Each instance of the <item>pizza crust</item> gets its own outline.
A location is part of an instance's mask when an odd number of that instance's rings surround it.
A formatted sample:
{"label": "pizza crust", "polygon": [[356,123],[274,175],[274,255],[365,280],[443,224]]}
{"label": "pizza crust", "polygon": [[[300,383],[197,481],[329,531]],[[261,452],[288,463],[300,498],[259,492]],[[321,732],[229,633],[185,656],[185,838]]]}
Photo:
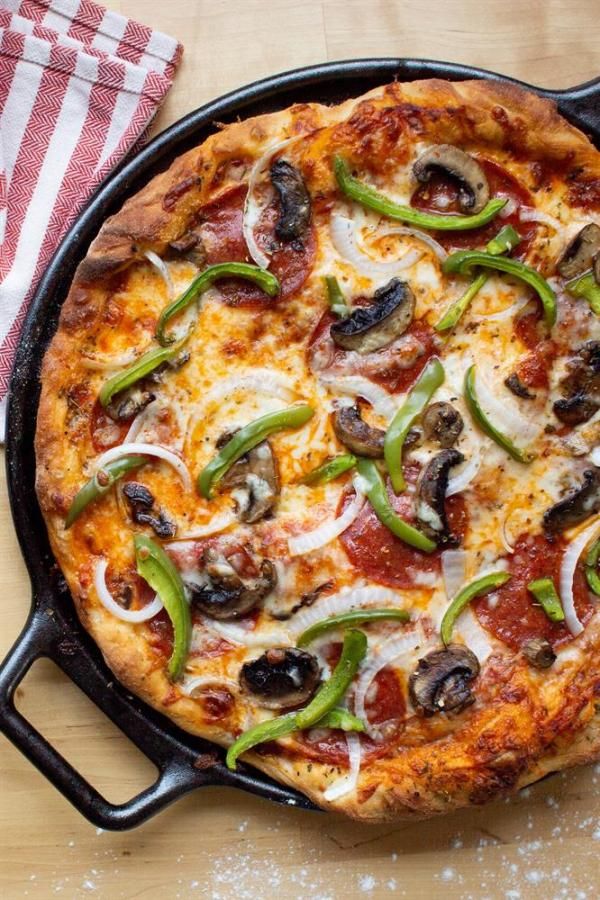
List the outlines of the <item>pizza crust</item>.
{"label": "pizza crust", "polygon": [[[90,571],[82,582],[81,541],[76,552],[61,524],[80,476],[78,451],[64,443],[65,375],[89,329],[97,326],[112,279],[151,249],[159,254],[188,231],[198,209],[234,185],[232,161],[256,159],[270,146],[297,135],[304,136],[303,158],[312,162],[309,189],[325,195],[335,187],[323,151],[342,146],[357,161],[373,151],[368,135],[394,140],[400,122],[416,140],[451,143],[470,149],[487,149],[549,167],[569,161],[571,184],[600,177],[599,155],[585,136],[559,116],[553,103],[503,82],[428,80],[386,86],[335,107],[307,104],[229,125],[178,159],[107,220],[79,267],[62,311],[58,330],[44,359],[36,441],[38,495],[56,557],[69,584],[80,619],[98,645],[111,669],[123,685],[186,730],[225,746],[230,742],[230,727],[207,723],[192,698],[177,697],[147,640],[146,626],[131,626],[113,618],[92,597]],[[338,810],[367,823],[437,814],[511,793],[551,772],[595,759],[600,755],[600,731],[595,701],[596,686],[600,683],[598,625],[585,631],[579,657],[564,667],[544,710],[539,706],[540,679],[517,657],[507,674],[507,688],[486,705],[476,705],[457,718],[457,727],[446,738],[401,749],[395,756],[367,763],[362,767],[357,790],[333,803],[324,802],[322,790],[344,771],[285,751],[248,754],[248,762],[310,797],[317,805]],[[108,529],[117,511],[113,501],[107,500],[104,521]],[[85,535],[89,554],[94,554],[94,533]]]}

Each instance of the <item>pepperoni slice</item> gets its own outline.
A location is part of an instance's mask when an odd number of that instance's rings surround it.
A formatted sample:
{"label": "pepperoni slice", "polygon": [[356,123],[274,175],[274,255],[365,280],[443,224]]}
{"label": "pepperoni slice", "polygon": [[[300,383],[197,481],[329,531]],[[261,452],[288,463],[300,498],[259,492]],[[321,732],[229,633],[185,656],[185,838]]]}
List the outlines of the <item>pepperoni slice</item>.
{"label": "pepperoni slice", "polygon": [[[545,638],[555,647],[569,642],[573,637],[564,624],[551,622],[527,589],[527,584],[535,579],[547,576],[553,578],[555,585],[559,584],[560,566],[566,543],[560,539],[551,542],[542,535],[531,536],[525,534],[520,536],[515,546],[515,551],[509,560],[509,569],[513,578],[489,597],[482,597],[474,602],[473,608],[481,624],[513,650],[519,650],[526,641],[535,637]],[[594,612],[583,571],[579,566],[574,577],[574,593],[576,612],[584,625]]]}
{"label": "pepperoni slice", "polygon": [[90,430],[92,443],[95,451],[99,453],[118,445],[122,443],[129,429],[132,419],[120,422],[114,421],[106,412],[98,400],[92,410],[90,421]]}
{"label": "pepperoni slice", "polygon": [[[441,569],[440,557],[442,551],[426,554],[408,545],[395,536],[380,522],[368,501],[351,526],[339,538],[352,565],[366,576],[381,584],[404,589],[417,587],[423,573],[439,573]],[[447,499],[446,510],[451,531],[459,537],[464,537],[469,520],[464,499],[459,493]],[[397,496],[388,488],[388,493],[394,510],[408,521],[413,520],[412,498],[405,494]]]}
{"label": "pepperoni slice", "polygon": [[518,364],[517,373],[522,383],[531,388],[547,389],[549,385],[549,381],[548,376],[553,362],[557,354],[556,345],[551,341],[543,341],[537,345],[527,357]]}
{"label": "pepperoni slice", "polygon": [[[247,189],[243,184],[233,188],[214,201],[204,206],[200,213],[201,223],[200,230],[208,264],[233,261],[242,262],[251,262],[243,233],[243,212]],[[316,253],[316,238],[314,228],[310,229],[304,241],[281,244],[275,239],[274,229],[278,211],[274,203],[264,211],[255,230],[255,237],[262,250],[270,254],[271,261],[270,270],[281,283],[281,298],[285,299],[296,293],[306,281],[313,266]],[[228,305],[256,308],[272,305],[274,300],[252,284],[238,279],[230,279],[219,282],[219,291]]]}
{"label": "pepperoni slice", "polygon": [[514,321],[514,331],[528,349],[534,350],[537,346],[546,336],[546,331],[543,319],[543,311],[540,302],[534,311],[528,312],[516,317]]}
{"label": "pepperoni slice", "polygon": [[[521,242],[511,255],[515,258],[524,259],[537,232],[537,224],[521,222],[519,218],[519,206],[534,206],[530,192],[512,175],[501,166],[487,159],[478,159],[487,177],[492,197],[513,200],[517,205],[515,211],[505,218],[497,218],[483,227],[462,232],[443,231],[434,233],[436,238],[446,249],[459,249],[480,247],[493,238],[503,225],[512,225],[520,234]],[[435,173],[428,183],[419,186],[411,198],[411,205],[415,208],[437,213],[462,213],[458,201],[458,187],[456,182],[442,173]]]}
{"label": "pepperoni slice", "polygon": [[[341,376],[351,374],[362,375],[379,384],[393,393],[406,391],[415,381],[429,360],[437,351],[434,329],[421,320],[414,321],[404,334],[415,340],[406,344],[406,351],[399,350],[398,353],[388,353],[386,348],[360,357],[353,351],[347,351],[328,340],[329,329],[336,319],[330,311],[326,311],[319,321],[309,341],[308,354],[309,364],[314,370],[337,369]],[[416,354],[414,347],[418,341]]]}

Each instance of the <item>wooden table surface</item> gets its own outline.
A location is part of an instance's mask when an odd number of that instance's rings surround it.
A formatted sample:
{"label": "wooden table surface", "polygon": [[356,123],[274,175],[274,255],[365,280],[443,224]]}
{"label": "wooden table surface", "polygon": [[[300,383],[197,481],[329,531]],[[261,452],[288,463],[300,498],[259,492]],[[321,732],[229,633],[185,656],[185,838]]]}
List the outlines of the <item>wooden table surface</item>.
{"label": "wooden table surface", "polygon": [[[235,791],[208,789],[187,797],[143,827],[126,834],[101,833],[86,822],[5,739],[0,738],[0,896],[8,898],[64,896],[70,898],[262,898],[275,892],[282,898],[404,897],[485,898],[594,898],[600,895],[598,857],[600,850],[600,765],[549,779],[511,801],[417,825],[363,827],[334,817],[281,808]],[[186,49],[183,65],[154,129],[159,130],[202,103],[233,88],[269,74],[325,60],[387,55],[445,59],[490,68],[543,86],[566,87],[600,75],[600,3],[596,0],[355,0],[112,0],[106,5],[180,38]],[[42,661],[35,665],[19,690],[18,705],[43,732],[110,800],[124,801],[151,782],[153,768],[50,663]],[[0,655],[8,650],[25,620],[29,599],[27,576],[11,526],[4,481],[0,486]]]}

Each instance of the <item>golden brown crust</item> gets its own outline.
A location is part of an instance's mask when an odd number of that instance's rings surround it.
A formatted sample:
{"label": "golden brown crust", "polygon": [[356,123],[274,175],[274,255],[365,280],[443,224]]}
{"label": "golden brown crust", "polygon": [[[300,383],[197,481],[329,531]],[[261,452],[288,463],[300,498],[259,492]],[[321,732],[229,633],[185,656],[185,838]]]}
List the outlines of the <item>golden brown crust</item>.
{"label": "golden brown crust", "polygon": [[[79,528],[74,539],[61,525],[81,475],[81,449],[72,442],[80,415],[85,431],[95,400],[95,392],[82,390],[74,401],[65,373],[81,372],[78,351],[105,314],[107,301],[114,293],[110,280],[149,250],[161,253],[196,224],[198,209],[236,184],[238,167],[253,162],[266,148],[296,135],[306,135],[301,154],[312,194],[326,197],[334,188],[329,157],[341,147],[355,163],[366,158],[385,169],[391,145],[400,153],[403,139],[457,144],[468,150],[497,151],[519,161],[569,176],[570,187],[600,177],[598,154],[586,137],[560,117],[553,103],[502,82],[429,80],[403,84],[395,83],[333,108],[309,103],[228,126],[176,160],[167,171],[157,176],[106,222],[79,267],[63,308],[58,331],[44,360],[36,442],[38,496],[48,527],[53,549],[71,588],[79,617],[101,649],[111,669],[125,686],[189,731],[225,745],[231,740],[228,728],[206,722],[193,699],[175,695],[164,671],[164,658],[149,645],[146,625],[132,627],[112,617],[91,600],[91,571],[84,558],[95,553],[98,523],[114,529],[115,503],[108,500],[93,529]],[[596,684],[600,683],[597,627],[587,629],[581,661],[571,663],[562,675],[560,697],[543,709],[535,701],[541,683],[520,660],[509,673],[510,694],[495,693],[488,703],[476,704],[449,735],[437,741],[405,747],[392,757],[373,760],[363,766],[357,791],[329,805],[323,800],[323,787],[331,782],[334,766],[311,762],[290,751],[250,754],[249,760],[272,776],[303,791],[318,804],[338,809],[360,820],[372,822],[431,815],[484,801],[525,786],[551,771],[595,759],[600,753],[600,734],[595,705]]]}

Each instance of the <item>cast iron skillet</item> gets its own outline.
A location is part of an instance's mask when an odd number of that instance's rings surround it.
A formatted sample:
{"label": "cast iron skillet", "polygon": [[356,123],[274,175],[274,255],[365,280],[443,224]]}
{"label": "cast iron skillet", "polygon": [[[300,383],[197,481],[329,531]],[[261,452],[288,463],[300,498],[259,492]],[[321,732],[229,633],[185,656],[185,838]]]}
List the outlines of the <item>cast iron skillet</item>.
{"label": "cast iron skillet", "polygon": [[[7,436],[7,477],[14,523],[32,582],[32,605],[27,623],[0,670],[0,729],[91,822],[106,829],[125,829],[136,826],[185,793],[205,785],[231,785],[283,804],[315,809],[304,796],[243,765],[234,774],[225,768],[221,749],[185,733],[129,693],[113,679],[98,650],[78,622],[68,590],[52,556],[34,490],[35,462],[33,444],[39,392],[38,376],[41,359],[56,327],[59,312],[76,268],[104,220],[158,172],[165,169],[175,157],[204,140],[215,128],[214,122],[225,122],[287,107],[290,103],[310,101],[336,103],[390,81],[437,77],[461,80],[472,78],[502,78],[490,72],[453,64],[408,59],[369,59],[319,65],[271,77],[235,91],[192,112],[155,139],[102,186],[62,242],[41,281],[25,323],[12,376]],[[40,657],[50,657],[138,747],[158,767],[158,777],[153,785],[124,804],[111,804],[88,783],[14,707],[14,692],[34,660]],[[600,78],[565,92],[529,88],[557,102],[560,113],[600,143]]]}

